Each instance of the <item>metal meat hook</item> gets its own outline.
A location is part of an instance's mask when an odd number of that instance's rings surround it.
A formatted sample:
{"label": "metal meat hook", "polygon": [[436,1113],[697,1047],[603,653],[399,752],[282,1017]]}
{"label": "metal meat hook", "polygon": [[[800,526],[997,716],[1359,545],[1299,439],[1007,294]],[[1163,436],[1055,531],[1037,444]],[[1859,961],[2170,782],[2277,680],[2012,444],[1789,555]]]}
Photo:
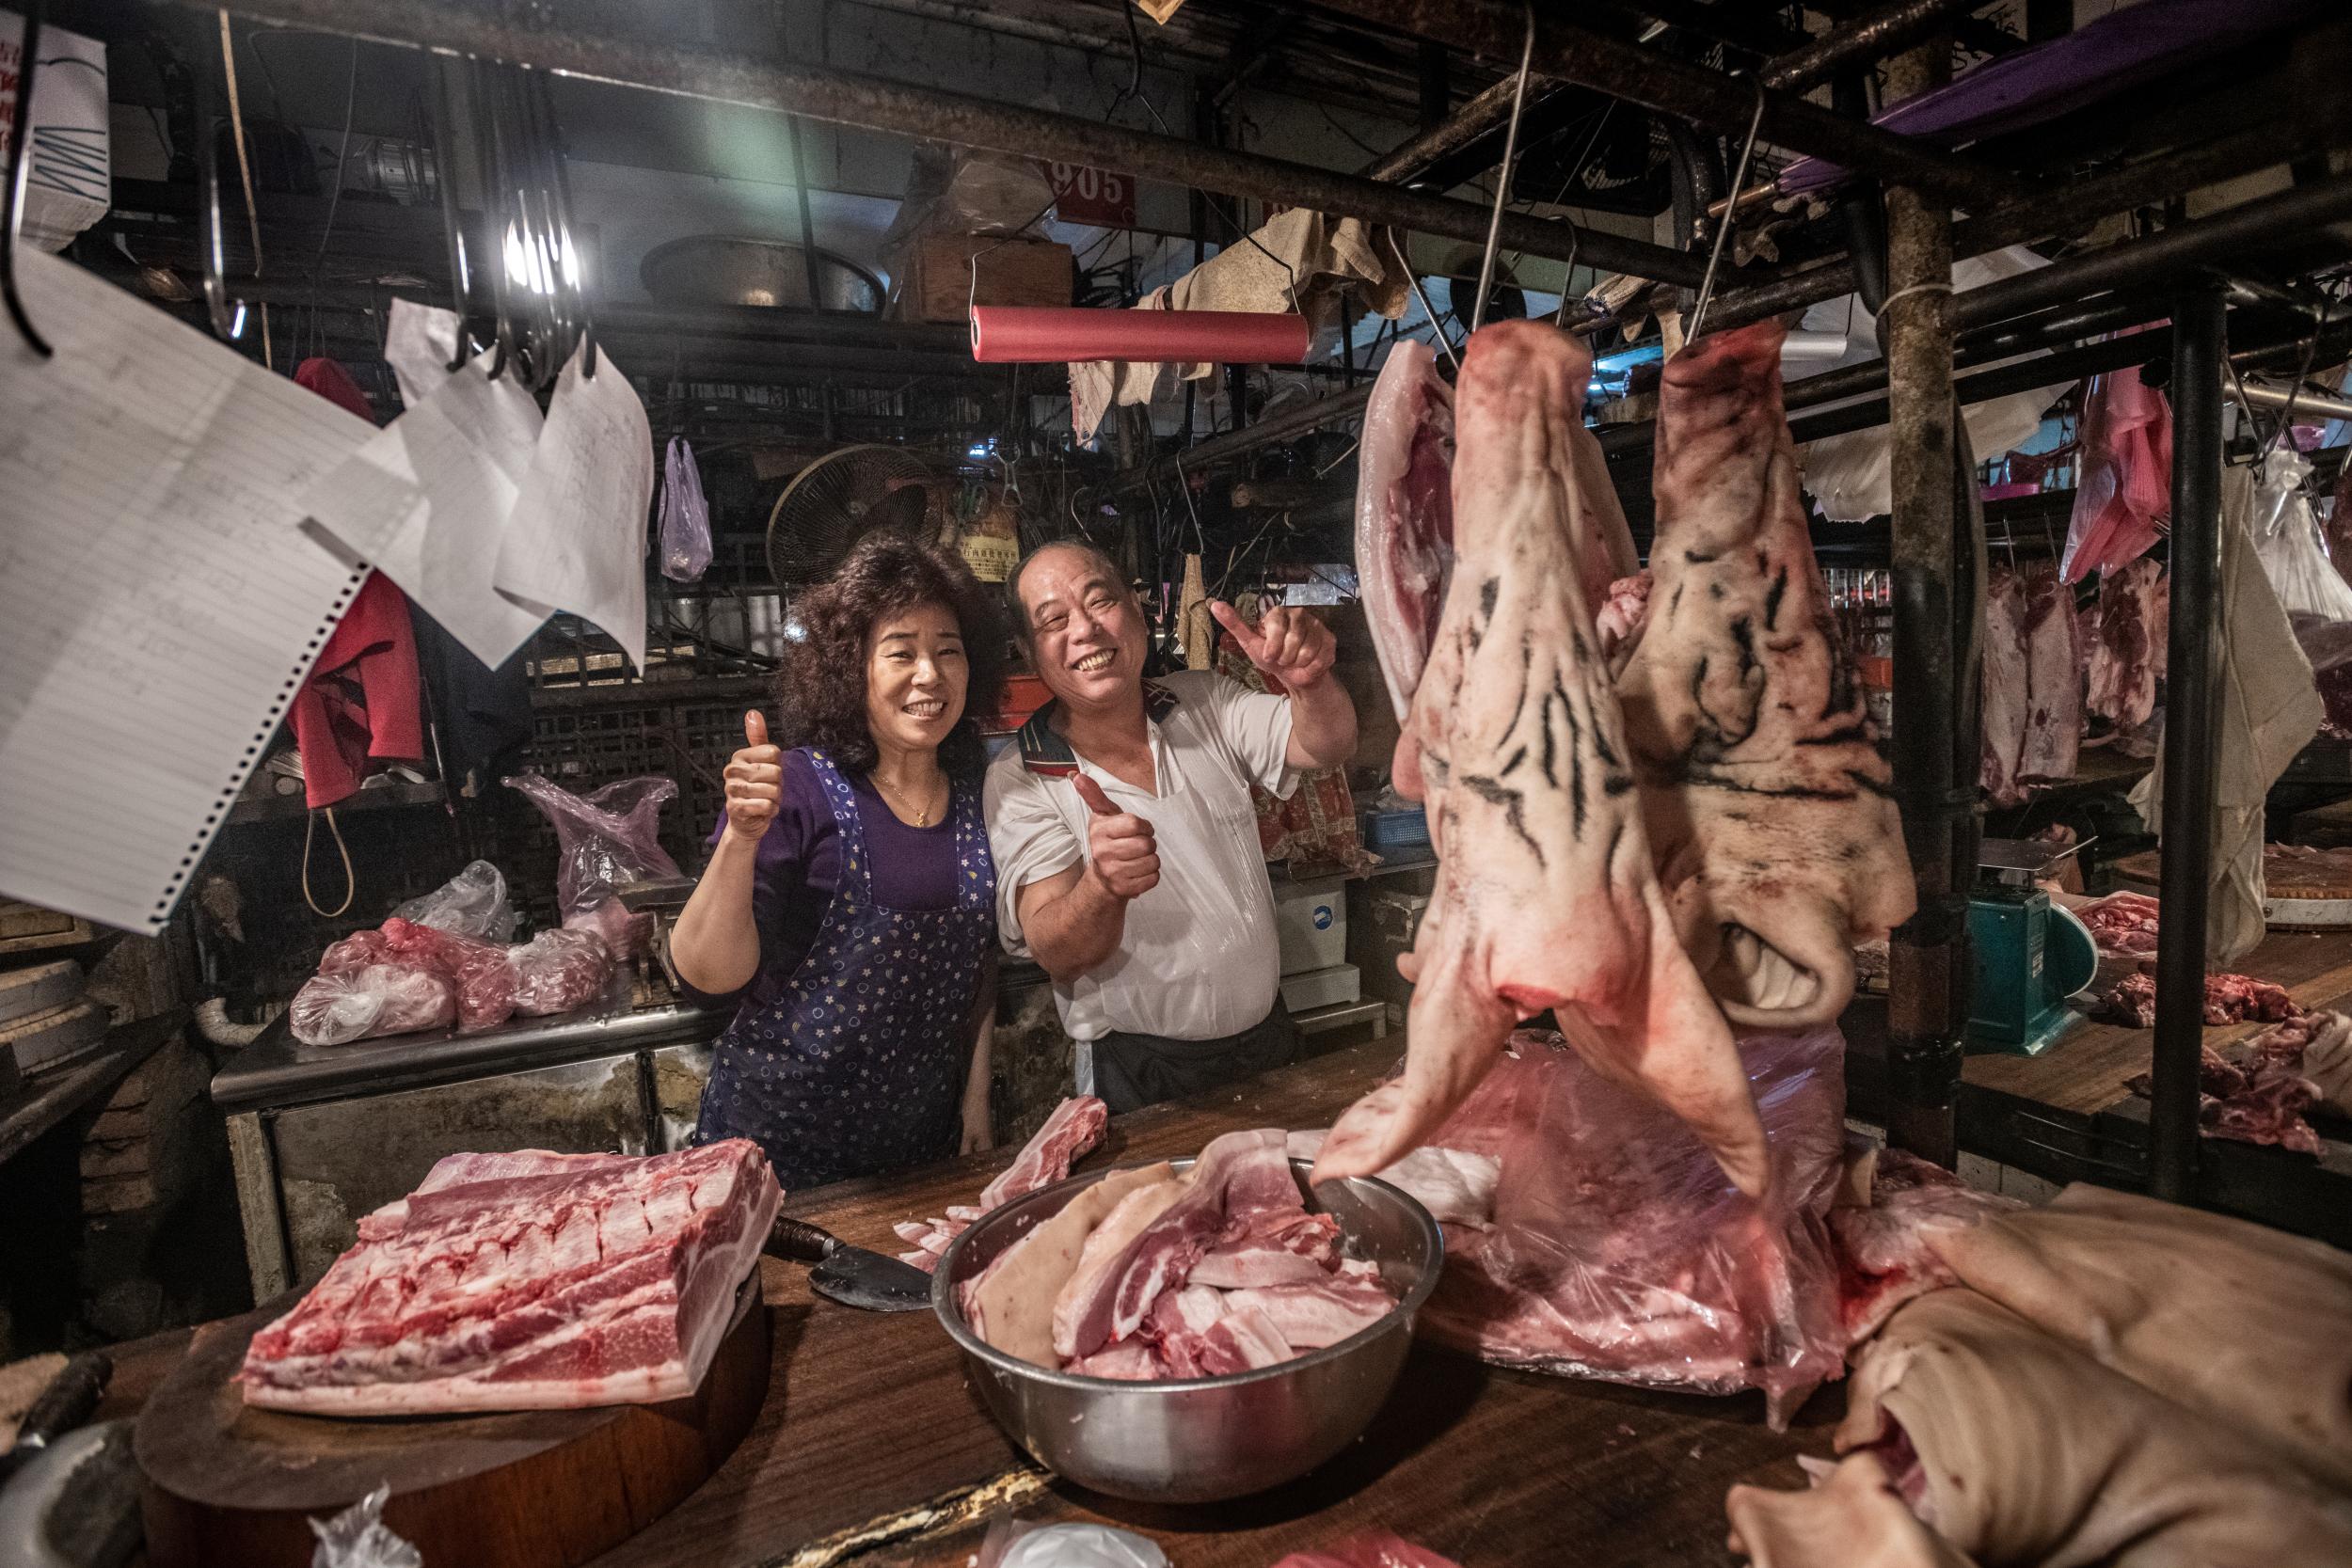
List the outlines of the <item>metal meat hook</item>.
{"label": "metal meat hook", "polygon": [[4,229],[0,227],[0,298],[4,298],[7,311],[29,348],[43,359],[53,356],[54,349],[33,325],[18,290],[15,263],[30,172],[29,139],[30,108],[34,92],[38,51],[44,20],[45,0],[29,0],[24,8],[19,74],[11,121]]}
{"label": "metal meat hook", "polygon": [[1535,19],[1532,0],[1523,0],[1525,25],[1521,57],[1515,81],[1511,111],[1506,132],[1506,140],[1482,261],[1470,323],[1472,334],[1483,325],[1484,314],[1496,265],[1501,222],[1511,186],[1516,158],[1516,144],[1530,71],[1535,33]]}

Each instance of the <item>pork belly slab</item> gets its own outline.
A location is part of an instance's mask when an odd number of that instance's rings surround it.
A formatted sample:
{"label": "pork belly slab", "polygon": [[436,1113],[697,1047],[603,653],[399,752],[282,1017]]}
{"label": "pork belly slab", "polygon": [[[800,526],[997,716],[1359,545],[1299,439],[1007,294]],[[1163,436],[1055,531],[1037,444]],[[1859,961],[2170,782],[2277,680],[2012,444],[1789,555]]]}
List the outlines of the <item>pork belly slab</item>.
{"label": "pork belly slab", "polygon": [[1657,518],[1647,624],[1617,685],[1650,847],[1680,941],[1732,1022],[1743,1028],[1798,1028],[1836,1020],[1853,991],[1852,947],[1883,936],[1913,913],[1915,895],[1885,762],[1856,676],[1836,636],[1823,582],[1810,547],[1798,468],[1782,403],[1779,325],[1769,321],[1697,340],[1667,364],[1661,387],[1654,476]]}
{"label": "pork belly slab", "polygon": [[738,1284],[754,1269],[782,1198],[765,1155],[749,1140],[734,1139],[653,1157],[465,1156],[443,1162],[417,1193],[363,1219],[359,1240],[289,1313],[254,1335],[239,1377],[248,1404],[335,1415],[402,1415],[663,1402],[693,1391],[723,1335]]}
{"label": "pork belly slab", "polygon": [[[1552,1008],[1570,1040],[1602,1071],[1652,1096],[1695,1130],[1740,1188],[1757,1194],[1768,1184],[1769,1156],[1727,1024],[1683,950],[1655,872],[1630,751],[1596,629],[1595,611],[1627,564],[1613,535],[1624,526],[1581,416],[1591,356],[1581,342],[1540,322],[1502,322],[1472,337],[1454,400],[1456,444],[1452,497],[1455,559],[1427,665],[1414,689],[1396,756],[1395,787],[1426,802],[1439,870],[1418,940],[1406,1072],[1341,1117],[1317,1159],[1316,1180],[1373,1174],[1409,1153],[1478,1085],[1519,1020]],[[1401,684],[1389,649],[1405,632],[1391,626],[1375,639],[1393,687]]]}

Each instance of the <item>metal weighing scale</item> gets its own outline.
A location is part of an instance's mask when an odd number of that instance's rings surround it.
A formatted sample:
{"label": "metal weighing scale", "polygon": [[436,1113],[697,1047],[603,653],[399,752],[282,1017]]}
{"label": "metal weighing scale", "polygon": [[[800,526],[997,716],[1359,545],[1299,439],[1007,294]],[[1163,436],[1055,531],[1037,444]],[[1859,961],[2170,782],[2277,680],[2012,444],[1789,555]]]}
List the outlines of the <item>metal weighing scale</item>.
{"label": "metal weighing scale", "polygon": [[1977,882],[1970,900],[1969,927],[1976,961],[1968,1035],[1973,1048],[2038,1056],[2081,1019],[2065,1005],[2065,999],[2090,983],[2097,972],[2098,951],[2089,929],[2069,911],[2054,903],[2036,882],[2083,845],[2058,847],[2034,840],[1986,839],[1981,844]]}

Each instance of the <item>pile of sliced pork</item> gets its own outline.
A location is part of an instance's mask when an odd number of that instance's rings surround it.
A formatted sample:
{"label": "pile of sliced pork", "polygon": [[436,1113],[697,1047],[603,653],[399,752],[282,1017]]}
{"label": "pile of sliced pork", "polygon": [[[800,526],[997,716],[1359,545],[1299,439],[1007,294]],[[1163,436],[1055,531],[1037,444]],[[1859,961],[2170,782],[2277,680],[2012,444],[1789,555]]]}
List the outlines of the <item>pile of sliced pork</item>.
{"label": "pile of sliced pork", "polygon": [[[1392,771],[1399,792],[1426,801],[1439,871],[1410,961],[1416,982],[1405,1071],[1342,1117],[1318,1160],[1317,1178],[1374,1173],[1424,1142],[1490,1070],[1518,1022],[1547,1011],[1594,1071],[1653,1101],[1692,1130],[1742,1193],[1757,1196],[1772,1184],[1772,1160],[1732,1031],[1805,1029],[1835,1021],[1854,989],[1853,949],[1910,916],[1915,901],[1888,772],[1811,551],[1778,376],[1782,328],[1770,322],[1698,340],[1669,362],[1661,387],[1655,477],[1658,528],[1646,590],[1596,439],[1581,420],[1591,357],[1579,341],[1538,322],[1502,322],[1473,335],[1451,397],[1425,352],[1401,347],[1386,366],[1366,416],[1357,546],[1371,626],[1403,727]],[[1434,484],[1448,426],[1454,436],[1450,488]]]}
{"label": "pile of sliced pork", "polygon": [[1855,1324],[1884,1323],[1857,1352],[1846,1415],[1834,1435],[1838,1463],[1812,1463],[1814,1489],[1791,1494],[1736,1486],[1727,1500],[1735,1545],[1766,1568],[1951,1568],[1955,1564],[2261,1565],[2352,1561],[2352,1258],[2259,1226],[2080,1184],[2037,1211],[1972,1192],[1928,1166],[1883,1156],[1874,1180],[1857,1171],[1854,1202],[1833,1210]]}
{"label": "pile of sliced pork", "polygon": [[1215,1376],[1271,1366],[1349,1338],[1395,1309],[1399,1298],[1372,1261],[1346,1256],[1335,1218],[1308,1209],[1279,1130],[1259,1130],[1217,1137],[1181,1175],[1167,1162],[1113,1173],[1077,1192],[1058,1212],[1036,1225],[958,1290],[966,1323],[988,1344],[1036,1365],[1102,1377],[1133,1381]]}
{"label": "pile of sliced pork", "polygon": [[954,1239],[983,1215],[1005,1203],[1067,1178],[1073,1162],[1102,1143],[1109,1114],[1106,1102],[1089,1095],[1064,1099],[1012,1163],[984,1188],[974,1204],[949,1206],[946,1217],[898,1223],[893,1229],[912,1249],[898,1254],[901,1259],[930,1273]]}

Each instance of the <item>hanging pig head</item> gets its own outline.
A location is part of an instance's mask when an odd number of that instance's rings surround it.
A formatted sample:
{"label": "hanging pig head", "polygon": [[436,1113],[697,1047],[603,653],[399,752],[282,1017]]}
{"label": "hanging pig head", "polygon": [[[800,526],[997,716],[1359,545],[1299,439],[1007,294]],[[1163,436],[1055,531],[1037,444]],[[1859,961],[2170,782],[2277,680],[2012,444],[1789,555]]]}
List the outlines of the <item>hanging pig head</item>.
{"label": "hanging pig head", "polygon": [[1836,1020],[1852,992],[1854,944],[1878,938],[1914,912],[1915,893],[1885,759],[1834,622],[1810,544],[1778,371],[1782,327],[1769,321],[1693,341],[1664,371],[1655,450],[1656,531],[1647,625],[1617,684],[1650,843],[1681,941],[1730,1020],[1740,1027],[1794,1028]]}
{"label": "hanging pig head", "polygon": [[[1471,338],[1454,402],[1453,570],[1419,679],[1398,661],[1422,648],[1409,600],[1378,585],[1408,578],[1391,557],[1409,545],[1410,510],[1382,506],[1411,468],[1409,420],[1383,420],[1391,398],[1427,397],[1428,363],[1391,359],[1367,414],[1362,482],[1378,485],[1359,546],[1376,641],[1391,687],[1411,696],[1394,768],[1398,791],[1426,800],[1439,869],[1412,958],[1414,981],[1406,1070],[1342,1117],[1319,1155],[1316,1180],[1375,1172],[1414,1148],[1486,1075],[1518,1020],[1552,1008],[1566,1037],[1598,1071],[1647,1092],[1693,1129],[1743,1190],[1762,1192],[1770,1170],[1762,1132],[1728,1027],[1682,948],[1655,875],[1627,734],[1596,632],[1594,610],[1630,556],[1604,471],[1581,416],[1591,366],[1588,350],[1545,322],[1497,323]],[[1408,438],[1405,454],[1372,448]]]}

